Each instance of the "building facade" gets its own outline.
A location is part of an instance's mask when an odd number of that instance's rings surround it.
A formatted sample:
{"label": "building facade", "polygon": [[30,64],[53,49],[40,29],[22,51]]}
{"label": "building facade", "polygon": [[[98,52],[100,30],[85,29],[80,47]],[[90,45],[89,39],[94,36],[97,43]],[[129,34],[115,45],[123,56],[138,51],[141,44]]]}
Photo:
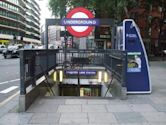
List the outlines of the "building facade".
{"label": "building facade", "polygon": [[54,48],[58,48],[58,47],[62,46],[61,37],[60,36],[61,26],[49,26],[48,29],[48,43],[54,46]]}
{"label": "building facade", "polygon": [[40,43],[40,8],[38,4],[35,0],[0,0],[0,44],[5,44],[3,43],[9,44],[10,42],[19,43],[26,43],[24,42],[36,43],[36,44]]}

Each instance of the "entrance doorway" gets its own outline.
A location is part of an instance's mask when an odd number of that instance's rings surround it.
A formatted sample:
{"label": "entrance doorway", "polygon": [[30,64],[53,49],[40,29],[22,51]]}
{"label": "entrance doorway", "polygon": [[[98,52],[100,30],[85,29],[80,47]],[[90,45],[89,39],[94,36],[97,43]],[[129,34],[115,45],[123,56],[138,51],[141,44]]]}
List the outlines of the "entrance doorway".
{"label": "entrance doorway", "polygon": [[62,96],[79,96],[83,97],[94,96],[101,96],[101,85],[80,85],[80,88],[78,85],[74,84],[60,84],[59,87],[59,95]]}

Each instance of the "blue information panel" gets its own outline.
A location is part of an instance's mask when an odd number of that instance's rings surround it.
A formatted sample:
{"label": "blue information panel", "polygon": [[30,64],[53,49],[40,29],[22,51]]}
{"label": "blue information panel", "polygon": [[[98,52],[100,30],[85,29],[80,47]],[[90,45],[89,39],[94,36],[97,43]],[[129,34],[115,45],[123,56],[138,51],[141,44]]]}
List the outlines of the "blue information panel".
{"label": "blue information panel", "polygon": [[137,26],[133,20],[124,20],[123,23],[123,30],[124,34],[123,39],[125,43],[125,49],[127,52],[127,60],[128,58],[127,65],[127,85],[127,89],[128,93],[150,93],[151,91],[151,86],[149,72],[149,66],[146,52],[144,46],[139,30]]}
{"label": "blue information panel", "polygon": [[139,30],[137,26],[133,20],[131,19],[127,19],[123,21],[123,25],[122,23],[117,30],[119,33],[117,44],[117,48],[123,50],[127,51],[127,69],[126,73],[127,85],[127,92],[130,93],[151,93],[151,84],[149,72],[149,65],[146,52],[144,46]]}

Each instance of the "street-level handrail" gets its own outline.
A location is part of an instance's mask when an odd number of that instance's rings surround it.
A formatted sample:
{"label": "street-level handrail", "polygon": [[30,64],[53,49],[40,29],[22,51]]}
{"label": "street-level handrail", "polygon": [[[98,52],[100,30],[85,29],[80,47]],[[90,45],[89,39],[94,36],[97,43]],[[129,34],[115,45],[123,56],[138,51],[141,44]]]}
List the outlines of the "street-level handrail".
{"label": "street-level handrail", "polygon": [[[89,61],[90,62],[85,64],[91,66],[97,65],[98,66],[103,66],[112,73],[114,74],[114,76],[121,84],[124,88],[126,85],[126,73],[127,61],[126,52],[118,50],[111,50],[113,49],[107,50],[67,50],[66,53],[66,61],[65,59],[63,50],[48,50],[42,49],[44,50],[21,50],[20,53],[20,94],[23,95],[27,94],[26,88],[27,89],[31,84],[33,88],[34,87],[37,86],[36,81],[45,74],[48,74],[49,71],[56,68],[56,66],[63,65],[64,65],[64,62],[69,61],[67,62],[72,63],[72,59],[75,58],[85,58],[89,60]],[[38,66],[40,65],[43,67],[43,71],[40,70],[42,69]]]}
{"label": "street-level handrail", "polygon": [[111,50],[106,50],[104,59],[104,65],[114,76],[121,84],[124,87],[126,87],[126,74],[127,68],[126,70],[127,66],[127,59],[126,52],[124,51],[109,49]]}
{"label": "street-level handrail", "polygon": [[[56,56],[57,50],[20,50],[20,93],[21,95],[25,95],[27,92],[26,90],[31,84],[33,88],[34,87],[36,86],[36,81],[41,77],[48,73],[48,72],[56,67]],[[39,65],[42,66],[43,70],[42,72],[41,68],[39,66]]]}

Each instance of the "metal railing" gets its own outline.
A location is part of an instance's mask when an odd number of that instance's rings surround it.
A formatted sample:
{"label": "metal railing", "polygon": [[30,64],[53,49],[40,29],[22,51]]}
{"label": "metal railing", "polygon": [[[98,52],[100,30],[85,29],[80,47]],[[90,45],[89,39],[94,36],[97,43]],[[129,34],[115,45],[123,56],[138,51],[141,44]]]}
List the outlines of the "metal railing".
{"label": "metal railing", "polygon": [[74,63],[73,60],[74,58],[78,58],[82,59],[80,58],[88,59],[89,61],[90,62],[86,64],[91,65],[103,65],[104,53],[106,52],[103,50],[80,50],[77,49],[73,50],[67,50],[66,55],[66,61],[65,59],[65,55],[64,55],[65,53],[61,50],[60,49],[58,54],[57,52],[57,64],[59,65],[63,65],[64,63],[68,63],[72,64]]}
{"label": "metal railing", "polygon": [[31,84],[34,88],[36,85],[36,80],[48,73],[48,72],[56,67],[56,56],[57,50],[20,50],[20,93],[21,95],[25,95],[27,93],[26,88],[30,86]]}
{"label": "metal railing", "polygon": [[41,77],[48,73],[51,70],[56,68],[56,66],[63,66],[67,62],[72,65],[74,65],[73,58],[85,58],[89,60],[90,61],[84,65],[91,66],[103,66],[107,69],[114,74],[114,76],[122,85],[124,88],[126,85],[126,69],[127,61],[126,52],[121,51],[117,50],[67,50],[66,57],[66,61],[63,50],[21,50],[20,53],[20,94],[24,96],[27,92],[26,90],[29,85],[30,87],[30,85],[34,87],[36,86],[36,81]]}
{"label": "metal railing", "polygon": [[117,80],[121,83],[122,87],[126,87],[126,79],[127,63],[127,58],[126,53],[125,51],[115,50],[106,50],[104,57],[104,65],[112,74]]}

